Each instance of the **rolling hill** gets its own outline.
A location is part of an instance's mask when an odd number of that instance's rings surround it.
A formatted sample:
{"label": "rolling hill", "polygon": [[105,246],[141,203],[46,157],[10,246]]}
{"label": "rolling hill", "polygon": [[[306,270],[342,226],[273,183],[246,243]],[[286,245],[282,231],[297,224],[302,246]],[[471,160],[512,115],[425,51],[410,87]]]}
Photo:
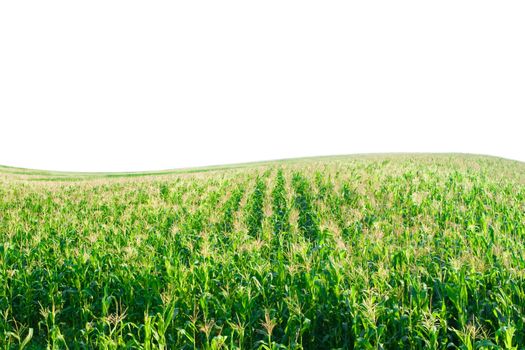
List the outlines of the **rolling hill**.
{"label": "rolling hill", "polygon": [[525,338],[525,163],[492,157],[460,154],[378,154],[309,158],[201,168],[135,173],[71,173],[0,167],[0,349],[115,349],[126,348],[149,349],[425,349],[523,349]]}

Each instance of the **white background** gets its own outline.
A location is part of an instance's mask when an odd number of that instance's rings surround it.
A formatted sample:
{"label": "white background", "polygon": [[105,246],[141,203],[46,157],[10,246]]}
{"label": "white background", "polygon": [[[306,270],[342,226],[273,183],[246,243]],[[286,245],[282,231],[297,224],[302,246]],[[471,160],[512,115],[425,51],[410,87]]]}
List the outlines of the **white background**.
{"label": "white background", "polygon": [[525,111],[525,1],[284,1],[111,1],[50,1],[4,1],[0,3],[0,164],[44,169],[98,171],[149,170],[304,156],[375,152],[464,152],[496,155],[525,161],[524,121]]}

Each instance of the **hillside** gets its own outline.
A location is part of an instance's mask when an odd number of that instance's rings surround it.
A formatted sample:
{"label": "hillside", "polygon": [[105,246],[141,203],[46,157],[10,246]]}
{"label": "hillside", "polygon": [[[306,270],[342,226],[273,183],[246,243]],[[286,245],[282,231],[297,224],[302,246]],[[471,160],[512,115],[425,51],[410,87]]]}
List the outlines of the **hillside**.
{"label": "hillside", "polygon": [[101,349],[133,348],[144,349],[372,349],[523,348],[525,341],[525,163],[484,156],[452,154],[389,154],[327,157],[142,173],[69,173],[0,167],[0,348]]}

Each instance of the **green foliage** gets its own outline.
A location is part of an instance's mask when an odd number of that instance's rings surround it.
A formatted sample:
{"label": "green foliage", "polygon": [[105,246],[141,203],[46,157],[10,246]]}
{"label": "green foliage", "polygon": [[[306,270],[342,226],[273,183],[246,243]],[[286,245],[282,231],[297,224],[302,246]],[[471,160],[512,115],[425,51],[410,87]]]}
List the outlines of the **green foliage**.
{"label": "green foliage", "polygon": [[262,222],[264,218],[263,206],[266,188],[266,185],[262,178],[257,177],[255,187],[247,203],[245,219],[246,225],[248,229],[249,234],[254,237],[259,237],[262,229]]}
{"label": "green foliage", "polygon": [[95,175],[58,174],[0,168],[0,349],[448,349],[522,349],[525,343],[525,164],[493,158],[455,155],[401,155],[326,158],[218,169],[189,173]]}
{"label": "green foliage", "polygon": [[272,192],[273,225],[275,234],[285,233],[289,231],[289,210],[286,195],[286,182],[282,168],[277,171],[275,187]]}
{"label": "green foliage", "polygon": [[298,225],[301,233],[309,240],[313,242],[318,238],[319,233],[319,229],[315,210],[312,203],[313,200],[309,182],[299,173],[294,173],[292,181],[296,195],[295,200],[295,205],[299,213]]}

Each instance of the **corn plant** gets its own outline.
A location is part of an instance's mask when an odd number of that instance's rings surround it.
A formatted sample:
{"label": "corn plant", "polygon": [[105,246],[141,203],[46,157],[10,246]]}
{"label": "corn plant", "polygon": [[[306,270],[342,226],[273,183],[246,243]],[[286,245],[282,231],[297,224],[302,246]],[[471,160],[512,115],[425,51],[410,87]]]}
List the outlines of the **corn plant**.
{"label": "corn plant", "polygon": [[433,349],[521,349],[525,348],[525,164],[486,156],[442,154],[407,154],[315,158],[216,168],[137,174],[83,174],[46,172],[0,166],[0,349]]}

